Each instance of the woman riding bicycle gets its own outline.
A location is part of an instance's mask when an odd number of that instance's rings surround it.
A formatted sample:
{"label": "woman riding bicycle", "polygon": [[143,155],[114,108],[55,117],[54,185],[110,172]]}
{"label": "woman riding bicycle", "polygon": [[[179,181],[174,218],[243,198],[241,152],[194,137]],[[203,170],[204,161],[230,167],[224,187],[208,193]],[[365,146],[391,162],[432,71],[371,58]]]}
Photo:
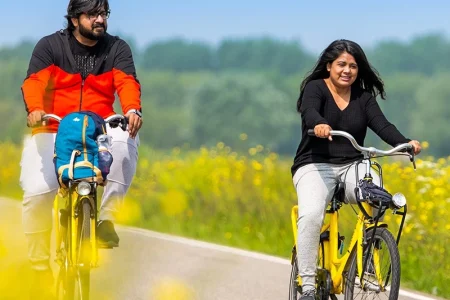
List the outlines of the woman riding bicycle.
{"label": "woman riding bicycle", "polygon": [[[376,101],[377,94],[385,99],[384,85],[376,70],[371,67],[362,49],[357,43],[347,40],[335,40],[324,50],[312,71],[302,82],[296,110],[302,115],[302,136],[291,171],[298,198],[298,235],[297,256],[299,272],[302,282],[303,300],[315,300],[315,286],[316,264],[320,232],[327,205],[331,199],[336,185],[339,181],[346,182],[346,199],[352,202],[356,201],[354,191],[357,182],[355,162],[363,157],[345,137],[331,137],[330,130],[343,130],[354,136],[359,145],[363,145],[368,127],[383,140],[392,146],[402,143],[410,143],[413,147],[416,155],[422,150],[418,141],[405,138],[385,117]],[[308,135],[308,129],[313,129],[316,137]],[[360,170],[358,174],[364,174],[366,170]],[[380,182],[374,175],[374,183]]]}

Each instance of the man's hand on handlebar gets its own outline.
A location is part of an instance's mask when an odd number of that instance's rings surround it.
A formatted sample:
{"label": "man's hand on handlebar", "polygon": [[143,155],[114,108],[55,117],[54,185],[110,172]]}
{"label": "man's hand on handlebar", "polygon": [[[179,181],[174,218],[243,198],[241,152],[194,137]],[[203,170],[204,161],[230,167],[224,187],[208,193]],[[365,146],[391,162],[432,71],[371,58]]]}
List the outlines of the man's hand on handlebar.
{"label": "man's hand on handlebar", "polygon": [[413,146],[414,154],[414,155],[418,155],[421,151],[421,149],[422,149],[419,141],[415,140],[411,140],[409,143],[410,144]]}
{"label": "man's hand on handlebar", "polygon": [[138,132],[142,125],[142,119],[136,114],[132,112],[129,113],[125,115],[128,120],[128,128],[129,134],[131,138],[135,138]]}
{"label": "man's hand on handlebar", "polygon": [[314,133],[317,137],[322,138],[328,138],[328,140],[332,141],[332,137],[330,133],[330,131],[333,129],[327,124],[319,124],[314,127]]}
{"label": "man's hand on handlebar", "polygon": [[43,121],[42,118],[46,113],[42,110],[35,110],[28,114],[27,119],[27,126],[32,128],[46,125],[46,121]]}

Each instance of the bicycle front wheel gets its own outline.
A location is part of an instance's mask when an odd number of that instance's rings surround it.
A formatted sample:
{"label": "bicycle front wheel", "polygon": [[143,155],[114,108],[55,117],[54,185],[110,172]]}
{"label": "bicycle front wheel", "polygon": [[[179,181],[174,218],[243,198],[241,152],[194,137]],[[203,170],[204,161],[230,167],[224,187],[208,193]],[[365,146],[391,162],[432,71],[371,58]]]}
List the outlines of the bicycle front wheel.
{"label": "bicycle front wheel", "polygon": [[88,300],[90,293],[90,275],[92,251],[90,238],[91,230],[90,226],[91,208],[88,200],[86,199],[81,203],[77,230],[78,236],[76,245],[71,245],[71,251],[76,251],[77,255],[76,254],[77,259],[69,265],[68,255],[66,255],[64,264],[61,266],[60,273],[58,277],[57,290],[58,299],[65,300]]}
{"label": "bicycle front wheel", "polygon": [[80,236],[78,248],[78,262],[75,275],[77,283],[78,291],[78,298],[74,299],[89,300],[90,290],[90,273],[91,267],[92,249],[90,237],[91,232],[90,228],[91,224],[91,207],[88,199],[84,199],[82,203],[82,214],[80,214],[82,219],[79,223],[79,232]]}
{"label": "bicycle front wheel", "polygon": [[[376,228],[373,242],[365,247],[363,261],[367,258],[366,266],[361,279],[358,272],[356,248],[352,253],[350,259],[350,268],[345,283],[345,299],[366,299],[373,298],[394,300],[398,298],[400,283],[400,259],[397,245],[394,238],[387,228]],[[366,235],[370,238],[374,232],[370,229]]]}

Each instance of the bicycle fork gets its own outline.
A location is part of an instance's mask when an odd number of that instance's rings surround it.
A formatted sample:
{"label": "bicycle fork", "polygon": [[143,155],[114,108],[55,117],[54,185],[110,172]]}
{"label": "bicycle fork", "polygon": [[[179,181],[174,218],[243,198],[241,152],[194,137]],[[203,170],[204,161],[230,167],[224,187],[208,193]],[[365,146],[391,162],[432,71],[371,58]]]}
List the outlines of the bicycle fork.
{"label": "bicycle fork", "polygon": [[[376,229],[382,227],[387,227],[386,223],[378,222],[380,215],[385,212],[380,209],[375,224],[364,224],[367,226],[362,226],[358,237],[357,258],[358,274],[361,287],[370,291],[379,293],[385,291],[385,286],[381,275],[379,250],[374,239],[375,235]],[[363,279],[365,274],[375,276],[378,284],[374,284],[371,282]],[[362,203],[364,210],[372,214],[373,209],[366,203]],[[371,251],[371,247],[373,247],[373,252]],[[363,256],[365,251],[367,255]],[[370,270],[370,272],[365,271]],[[370,265],[371,269],[369,269]]]}
{"label": "bicycle fork", "polygon": [[77,242],[79,242],[80,234],[79,230],[80,210],[84,201],[87,200],[91,208],[90,211],[90,234],[91,256],[91,260],[90,267],[98,267],[98,250],[96,240],[96,217],[95,202],[93,196],[80,196],[74,191],[69,197],[68,205],[71,215],[69,216],[66,210],[61,210],[61,218],[59,215],[59,211],[58,196],[55,197],[53,214],[54,218],[54,226],[56,234],[56,257],[55,261],[60,265],[64,264],[65,258],[67,256],[68,264],[71,265],[78,264],[78,259]]}

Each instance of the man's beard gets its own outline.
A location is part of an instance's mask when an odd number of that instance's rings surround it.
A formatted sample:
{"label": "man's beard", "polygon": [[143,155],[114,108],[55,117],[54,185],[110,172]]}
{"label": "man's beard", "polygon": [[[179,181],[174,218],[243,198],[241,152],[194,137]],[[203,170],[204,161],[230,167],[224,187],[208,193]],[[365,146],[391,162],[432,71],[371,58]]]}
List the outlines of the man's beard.
{"label": "man's beard", "polygon": [[[80,23],[79,26],[79,34],[85,38],[92,40],[96,40],[94,41],[101,39],[106,33],[106,26],[103,24],[94,24],[91,30],[85,27]],[[99,32],[95,32],[94,29],[96,28],[103,28],[104,30]]]}

